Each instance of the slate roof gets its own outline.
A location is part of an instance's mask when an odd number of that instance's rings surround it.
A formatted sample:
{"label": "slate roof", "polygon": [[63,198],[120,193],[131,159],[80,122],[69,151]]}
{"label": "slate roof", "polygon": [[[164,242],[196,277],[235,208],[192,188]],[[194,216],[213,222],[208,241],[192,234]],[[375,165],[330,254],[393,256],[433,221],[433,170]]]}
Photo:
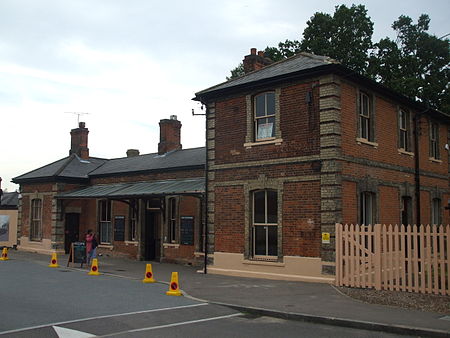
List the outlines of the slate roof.
{"label": "slate roof", "polygon": [[269,65],[259,70],[251,72],[240,77],[214,86],[196,93],[196,96],[201,96],[210,93],[259,81],[277,77],[293,73],[307,70],[332,64],[337,64],[338,62],[328,57],[302,52],[294,56]]}
{"label": "slate roof", "polygon": [[90,176],[121,174],[133,172],[138,172],[154,170],[160,170],[187,167],[203,167],[205,163],[205,148],[203,147],[172,151],[162,155],[155,153],[147,154],[134,157],[130,157],[111,159],[90,173]]}
{"label": "slate roof", "polygon": [[203,167],[205,163],[205,148],[201,147],[169,152],[163,155],[159,155],[156,153],[141,155],[134,157],[128,157],[113,159],[103,159],[90,157],[87,161],[74,154],[14,178],[11,180],[15,183],[22,183],[35,181],[68,180],[86,180],[93,176],[103,176],[123,174],[156,170],[166,170],[190,167]]}
{"label": "slate roof", "polygon": [[106,198],[133,197],[153,195],[191,194],[197,194],[205,192],[205,180],[203,176],[202,178],[179,179],[171,180],[165,180],[149,182],[140,182],[120,183],[100,185],[95,185],[73,191],[65,192],[61,193],[56,196],[58,198]]}
{"label": "slate roof", "polygon": [[2,196],[1,197],[0,209],[14,209],[18,208],[18,203],[19,193],[17,192],[4,192]]}
{"label": "slate roof", "polygon": [[28,181],[58,179],[87,179],[89,173],[106,162],[108,160],[91,157],[87,160],[82,159],[75,154],[69,156],[29,172],[14,178],[11,180],[15,183],[20,183]]}

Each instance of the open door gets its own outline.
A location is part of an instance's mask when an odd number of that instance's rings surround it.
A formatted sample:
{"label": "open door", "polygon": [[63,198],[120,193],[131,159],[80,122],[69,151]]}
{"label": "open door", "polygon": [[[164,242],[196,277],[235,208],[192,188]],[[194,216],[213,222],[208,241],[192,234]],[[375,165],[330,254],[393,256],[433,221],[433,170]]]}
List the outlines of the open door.
{"label": "open door", "polygon": [[144,260],[160,260],[160,240],[159,236],[160,222],[160,211],[146,211],[145,218],[145,226],[144,235],[145,241]]}

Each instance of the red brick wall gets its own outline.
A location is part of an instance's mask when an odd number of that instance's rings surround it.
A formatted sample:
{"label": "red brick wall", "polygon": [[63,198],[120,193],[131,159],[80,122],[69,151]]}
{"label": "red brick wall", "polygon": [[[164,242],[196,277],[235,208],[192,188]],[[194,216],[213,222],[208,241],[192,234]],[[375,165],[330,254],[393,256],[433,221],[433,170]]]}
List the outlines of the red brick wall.
{"label": "red brick wall", "polygon": [[229,186],[227,187],[216,187],[215,190],[215,251],[221,252],[240,253],[244,253],[244,244],[245,214],[244,192],[242,186]]}
{"label": "red brick wall", "polygon": [[379,186],[379,196],[378,201],[379,205],[378,209],[380,214],[379,223],[386,224],[400,224],[400,198],[398,188],[385,186]]}
{"label": "red brick wall", "polygon": [[320,226],[320,181],[312,182],[299,182],[285,183],[283,191],[283,222],[282,226],[283,250],[283,255],[316,257],[320,256],[321,235]]}
{"label": "red brick wall", "polygon": [[342,200],[343,206],[343,223],[354,224],[358,223],[358,200],[357,187],[356,182],[343,181],[342,185],[343,189],[343,196]]}

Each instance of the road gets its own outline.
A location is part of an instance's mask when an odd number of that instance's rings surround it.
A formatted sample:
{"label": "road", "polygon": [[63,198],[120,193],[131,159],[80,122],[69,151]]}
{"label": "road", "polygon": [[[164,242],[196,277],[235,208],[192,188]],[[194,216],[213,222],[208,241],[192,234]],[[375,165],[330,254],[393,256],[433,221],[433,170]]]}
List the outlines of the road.
{"label": "road", "polygon": [[156,336],[161,337],[328,337],[397,337],[396,335],[339,327],[249,315],[226,307],[202,302],[186,297],[165,296],[168,286],[162,283],[144,284],[138,280],[109,275],[89,276],[85,270],[65,268],[49,268],[45,263],[16,259],[0,263],[0,337],[93,337],[97,336],[138,337]]}

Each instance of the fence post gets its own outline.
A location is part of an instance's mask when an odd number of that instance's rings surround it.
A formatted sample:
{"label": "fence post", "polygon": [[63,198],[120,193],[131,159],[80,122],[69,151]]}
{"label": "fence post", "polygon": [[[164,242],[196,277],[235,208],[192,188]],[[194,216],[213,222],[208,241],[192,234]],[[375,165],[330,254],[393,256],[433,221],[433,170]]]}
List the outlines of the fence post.
{"label": "fence post", "polygon": [[341,239],[342,241],[341,232],[341,226],[339,223],[335,223],[335,248],[336,252],[335,259],[336,268],[335,275],[335,282],[336,286],[341,286],[341,267],[342,261],[341,256],[342,244]]}
{"label": "fence post", "polygon": [[381,290],[381,286],[382,260],[382,251],[381,230],[381,224],[375,224],[374,229],[374,233],[375,237],[374,241],[375,246],[374,251],[374,256],[375,282],[375,289],[377,290]]}

